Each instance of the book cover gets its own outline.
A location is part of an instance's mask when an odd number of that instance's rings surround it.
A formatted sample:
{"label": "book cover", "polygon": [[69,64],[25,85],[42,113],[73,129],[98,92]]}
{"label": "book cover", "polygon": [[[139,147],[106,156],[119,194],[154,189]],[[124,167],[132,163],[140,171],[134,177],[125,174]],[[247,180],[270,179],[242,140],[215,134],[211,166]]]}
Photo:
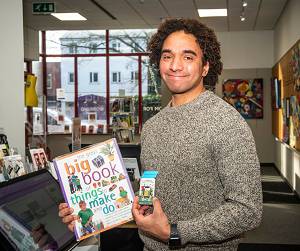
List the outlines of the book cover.
{"label": "book cover", "polygon": [[47,157],[43,148],[40,148],[36,149],[30,149],[30,153],[32,160],[33,166],[35,171],[42,169],[47,167],[47,163],[48,163]]}
{"label": "book cover", "polygon": [[88,237],[99,233],[133,220],[131,210],[134,196],[130,181],[121,156],[118,145],[115,139],[111,139],[101,143],[90,146],[69,154],[64,155],[54,159],[54,165],[65,200],[69,206],[74,209],[74,213],[77,217],[75,225],[75,233],[77,240],[82,240]]}
{"label": "book cover", "polygon": [[6,174],[9,179],[15,178],[20,176],[26,174],[25,168],[22,160],[22,156],[20,155],[10,155],[12,156],[7,156],[3,157],[5,169],[5,172]]}

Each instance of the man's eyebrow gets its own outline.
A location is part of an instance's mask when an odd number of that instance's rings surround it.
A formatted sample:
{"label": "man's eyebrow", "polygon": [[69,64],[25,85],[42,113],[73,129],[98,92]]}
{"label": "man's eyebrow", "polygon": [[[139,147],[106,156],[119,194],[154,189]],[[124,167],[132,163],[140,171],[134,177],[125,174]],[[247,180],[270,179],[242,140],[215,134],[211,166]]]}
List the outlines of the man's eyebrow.
{"label": "man's eyebrow", "polygon": [[[194,55],[197,56],[196,52],[192,50],[183,50],[183,53],[189,53]],[[173,52],[169,49],[163,49],[161,52],[161,54],[165,53],[169,53]]]}
{"label": "man's eyebrow", "polygon": [[171,50],[169,49],[163,49],[161,52],[161,54],[166,53],[171,53]]}
{"label": "man's eyebrow", "polygon": [[196,52],[192,50],[185,50],[183,52],[185,53],[189,53],[194,55],[197,56]]}

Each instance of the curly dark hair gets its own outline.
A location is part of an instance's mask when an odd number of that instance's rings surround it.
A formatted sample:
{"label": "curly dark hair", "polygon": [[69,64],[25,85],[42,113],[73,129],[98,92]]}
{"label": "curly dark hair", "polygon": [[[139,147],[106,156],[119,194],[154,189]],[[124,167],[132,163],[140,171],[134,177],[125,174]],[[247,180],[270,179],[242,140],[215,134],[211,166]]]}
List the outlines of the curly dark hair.
{"label": "curly dark hair", "polygon": [[218,80],[218,75],[220,75],[222,71],[223,65],[221,61],[220,48],[220,44],[217,40],[216,36],[213,30],[209,28],[195,19],[168,19],[159,26],[157,31],[151,38],[148,44],[147,50],[150,52],[149,58],[152,65],[159,70],[159,64],[161,56],[161,52],[163,44],[166,38],[172,33],[178,31],[184,31],[185,33],[194,35],[197,39],[197,40],[203,53],[202,63],[205,65],[209,61],[209,71],[207,75],[203,78],[204,85],[207,89],[214,90],[216,84]]}

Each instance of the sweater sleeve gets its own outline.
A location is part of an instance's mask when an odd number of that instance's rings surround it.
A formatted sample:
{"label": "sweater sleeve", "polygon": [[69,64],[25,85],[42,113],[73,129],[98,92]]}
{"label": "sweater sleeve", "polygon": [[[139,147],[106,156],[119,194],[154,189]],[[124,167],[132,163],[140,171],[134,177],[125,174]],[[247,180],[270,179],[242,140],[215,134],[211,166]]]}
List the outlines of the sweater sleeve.
{"label": "sweater sleeve", "polygon": [[202,243],[221,242],[240,235],[245,232],[255,228],[260,224],[262,216],[262,193],[259,162],[256,151],[255,143],[250,129],[246,122],[238,116],[234,116],[234,122],[228,120],[220,121],[216,129],[211,131],[211,135],[213,154],[215,159],[217,174],[223,187],[224,203],[210,212],[197,216],[193,219],[178,222],[178,229],[181,235],[182,243],[193,242]]}

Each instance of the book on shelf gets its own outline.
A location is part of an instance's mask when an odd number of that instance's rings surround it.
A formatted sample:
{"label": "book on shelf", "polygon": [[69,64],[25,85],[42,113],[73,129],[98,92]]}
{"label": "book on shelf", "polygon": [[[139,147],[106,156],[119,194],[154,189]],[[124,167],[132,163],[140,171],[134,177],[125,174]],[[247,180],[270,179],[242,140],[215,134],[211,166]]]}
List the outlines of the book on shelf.
{"label": "book on shelf", "polygon": [[101,143],[92,145],[83,149],[55,158],[53,162],[65,200],[69,206],[74,209],[74,213],[77,217],[75,224],[75,234],[78,241],[133,220],[131,210],[134,196],[131,184],[125,167],[122,159],[118,145],[115,139],[111,139]]}
{"label": "book on shelf", "polygon": [[113,101],[111,103],[110,112],[115,113],[133,113],[134,111],[134,102],[132,97],[112,97]]}
{"label": "book on shelf", "polygon": [[133,126],[133,119],[131,115],[129,114],[113,114],[112,119],[112,127],[115,128],[132,128]]}
{"label": "book on shelf", "polygon": [[133,142],[134,138],[134,137],[133,133],[131,129],[123,129],[119,128],[119,129],[113,131],[113,137],[115,137],[116,138],[118,143],[129,143]]}
{"label": "book on shelf", "polygon": [[39,148],[37,149],[30,149],[30,153],[33,165],[35,171],[48,167],[48,162],[47,157],[43,148]]}
{"label": "book on shelf", "polygon": [[4,176],[6,179],[10,179],[18,177],[23,175],[27,173],[26,172],[22,159],[22,156],[20,155],[9,155],[11,156],[7,156],[3,157],[4,163]]}

